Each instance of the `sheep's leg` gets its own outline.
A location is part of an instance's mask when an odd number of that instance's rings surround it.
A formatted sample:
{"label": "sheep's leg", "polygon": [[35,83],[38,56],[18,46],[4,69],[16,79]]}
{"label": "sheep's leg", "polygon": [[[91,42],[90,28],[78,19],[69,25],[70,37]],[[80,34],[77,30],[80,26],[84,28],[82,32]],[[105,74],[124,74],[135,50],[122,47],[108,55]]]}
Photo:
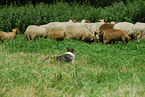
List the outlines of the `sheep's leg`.
{"label": "sheep's leg", "polygon": [[105,44],[109,42],[110,40],[111,39],[107,39],[104,35],[103,37],[103,44]]}
{"label": "sheep's leg", "polygon": [[85,36],[83,36],[81,40],[85,40]]}
{"label": "sheep's leg", "polygon": [[123,44],[125,44],[125,37],[120,38],[122,39]]}
{"label": "sheep's leg", "polygon": [[26,31],[25,30],[24,35],[25,35],[24,40],[27,41]]}
{"label": "sheep's leg", "polygon": [[12,37],[11,39],[10,37],[10,41],[14,40],[15,38],[16,37]]}
{"label": "sheep's leg", "polygon": [[72,36],[72,35],[68,33],[67,32],[65,39],[73,37]]}
{"label": "sheep's leg", "polygon": [[142,33],[140,31],[140,33],[137,37],[137,39],[141,39],[142,37]]}
{"label": "sheep's leg", "polygon": [[33,40],[36,36],[37,35],[31,35],[31,39]]}
{"label": "sheep's leg", "polygon": [[48,34],[48,38],[53,39],[53,36],[50,34]]}
{"label": "sheep's leg", "polygon": [[29,42],[30,40],[30,33],[29,35],[28,31],[26,31],[26,35],[27,35]]}
{"label": "sheep's leg", "polygon": [[53,40],[56,40],[56,38],[54,34],[53,36]]}
{"label": "sheep's leg", "polygon": [[45,33],[45,35],[44,33],[42,37],[45,38],[47,37],[47,33]]}
{"label": "sheep's leg", "polygon": [[105,39],[104,41],[103,39],[103,44],[105,44],[109,42],[110,40],[109,39]]}
{"label": "sheep's leg", "polygon": [[0,43],[3,44],[2,40],[0,40]]}

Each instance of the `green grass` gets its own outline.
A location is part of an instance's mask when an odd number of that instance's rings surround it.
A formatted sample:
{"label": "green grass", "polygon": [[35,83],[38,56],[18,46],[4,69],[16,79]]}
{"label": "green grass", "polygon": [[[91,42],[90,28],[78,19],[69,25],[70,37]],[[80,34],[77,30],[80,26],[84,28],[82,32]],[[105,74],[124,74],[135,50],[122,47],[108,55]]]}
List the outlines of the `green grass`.
{"label": "green grass", "polygon": [[[132,41],[125,45],[121,43],[115,44],[110,44],[104,45],[101,43],[91,44],[81,41],[69,39],[61,41],[55,41],[47,38],[47,39],[40,38],[33,41],[24,41],[24,36],[25,35],[21,34],[16,37],[16,39],[12,41],[5,40],[3,45],[0,45],[0,96],[3,97],[9,96],[18,97],[22,97],[26,96],[28,97],[33,96],[44,97],[56,97],[60,96],[75,97],[75,96],[90,97],[104,96],[113,97],[145,97],[145,39],[138,40]],[[67,47],[74,48],[76,52],[76,58],[74,64],[70,63],[58,63],[53,61],[49,62],[42,62],[43,58],[47,56],[55,56],[60,55],[65,53]]]}

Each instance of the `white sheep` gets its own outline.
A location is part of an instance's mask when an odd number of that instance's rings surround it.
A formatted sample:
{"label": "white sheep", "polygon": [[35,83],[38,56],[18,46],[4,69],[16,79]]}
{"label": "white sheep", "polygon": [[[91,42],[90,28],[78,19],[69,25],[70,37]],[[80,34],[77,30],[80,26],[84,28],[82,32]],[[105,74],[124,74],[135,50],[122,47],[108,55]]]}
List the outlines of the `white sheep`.
{"label": "white sheep", "polygon": [[29,25],[24,33],[25,35],[25,40],[27,40],[27,37],[29,41],[31,36],[32,41],[36,36],[48,37],[47,36],[47,32],[45,28],[40,26],[32,25],[30,25],[30,27]]}
{"label": "white sheep", "polygon": [[84,19],[79,23],[91,23],[90,20],[86,20]]}
{"label": "white sheep", "polygon": [[54,28],[60,28],[65,29],[67,25],[68,26],[70,24],[76,24],[70,21],[68,22],[53,22],[43,25],[40,26],[45,28],[47,32],[49,32]]}
{"label": "white sheep", "polygon": [[64,29],[60,28],[55,28],[51,29],[48,35],[49,38],[53,38],[53,40],[60,40],[64,39],[65,35],[64,33]]}
{"label": "white sheep", "polygon": [[140,39],[145,37],[145,23],[142,23],[138,22],[136,23],[135,24],[134,31],[134,35],[136,39]]}
{"label": "white sheep", "polygon": [[69,23],[73,23],[73,21],[71,19],[67,22]]}
{"label": "white sheep", "polygon": [[134,29],[134,24],[127,22],[120,22],[114,25],[114,29],[119,29],[125,31],[129,36],[133,33]]}
{"label": "white sheep", "polygon": [[66,36],[65,39],[70,38],[74,38],[80,40],[88,41],[92,41],[93,39],[93,34],[91,33],[90,32],[86,27],[82,26],[74,26],[70,25],[72,26],[67,26],[64,32],[65,32]]}
{"label": "white sheep", "polygon": [[96,22],[98,23],[93,23],[93,27],[92,25],[90,32],[91,30],[91,34],[92,33],[96,32],[98,35],[99,31],[99,27],[104,24],[106,23],[104,22]]}

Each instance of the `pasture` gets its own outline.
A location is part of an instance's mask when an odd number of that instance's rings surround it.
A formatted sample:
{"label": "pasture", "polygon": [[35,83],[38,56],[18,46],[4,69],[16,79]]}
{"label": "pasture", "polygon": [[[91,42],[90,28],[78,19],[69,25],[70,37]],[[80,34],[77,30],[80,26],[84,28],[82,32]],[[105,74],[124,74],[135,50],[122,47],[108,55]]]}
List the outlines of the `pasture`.
{"label": "pasture", "polygon": [[[26,96],[27,97],[33,96],[38,97],[56,97],[61,96],[74,97],[78,96],[85,97],[96,97],[100,96],[117,97],[121,96],[122,97],[145,97],[145,39],[131,41],[124,45],[122,43],[112,44],[108,44],[104,45],[101,43],[94,43],[90,44],[85,42],[72,39],[69,39],[61,41],[57,41],[49,39],[39,38],[33,41],[24,41],[24,34],[18,34],[15,40],[12,41],[4,40],[4,44],[0,46],[0,96],[3,97],[10,96],[15,97],[19,96],[20,97]],[[49,62],[43,62],[44,57],[49,56],[55,56],[60,55],[65,53],[67,47],[74,48],[76,53],[76,58],[74,64],[70,63],[58,63],[53,61]]]}

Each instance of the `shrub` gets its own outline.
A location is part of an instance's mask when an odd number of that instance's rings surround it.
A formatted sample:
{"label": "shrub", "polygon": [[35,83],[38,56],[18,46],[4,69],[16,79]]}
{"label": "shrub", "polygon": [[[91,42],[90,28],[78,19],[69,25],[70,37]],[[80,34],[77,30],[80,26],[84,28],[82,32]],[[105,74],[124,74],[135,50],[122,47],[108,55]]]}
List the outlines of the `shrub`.
{"label": "shrub", "polygon": [[0,26],[0,30],[6,31],[10,31],[13,28],[18,28],[22,31],[20,32],[24,32],[26,28],[30,25],[41,25],[46,24],[50,22],[57,22],[57,21],[61,22],[65,22],[71,19],[77,19],[75,20],[80,21],[83,19],[87,19],[93,22],[97,22],[100,19],[104,18],[110,21],[123,21],[132,22],[134,23],[139,21],[140,22],[144,22],[145,20],[145,12],[144,14],[145,6],[145,1],[143,0],[135,0],[132,2],[127,1],[125,5],[124,2],[121,2],[117,4],[116,3],[108,7],[103,7],[105,8],[91,6],[89,3],[85,3],[81,5],[77,3],[67,4],[69,3],[63,2],[56,2],[53,4],[47,5],[49,4],[40,3],[35,5],[35,6],[30,3],[24,6],[17,7],[16,5],[4,6],[0,9],[0,21],[1,19]]}

